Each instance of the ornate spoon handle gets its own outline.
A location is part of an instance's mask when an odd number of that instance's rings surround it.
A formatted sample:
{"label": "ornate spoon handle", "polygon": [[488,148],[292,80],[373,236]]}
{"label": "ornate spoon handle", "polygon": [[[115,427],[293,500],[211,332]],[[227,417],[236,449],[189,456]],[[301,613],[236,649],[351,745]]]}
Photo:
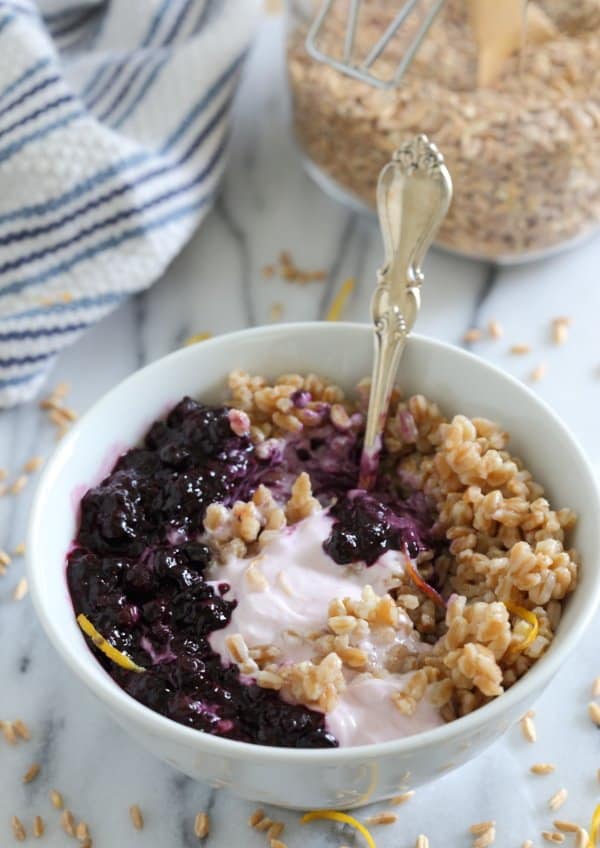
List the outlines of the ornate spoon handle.
{"label": "ornate spoon handle", "polygon": [[366,430],[360,472],[359,487],[368,489],[373,486],[376,478],[383,433],[392,388],[400,359],[420,308],[420,288],[423,278],[421,263],[448,210],[452,193],[452,183],[442,156],[424,134],[400,147],[380,173],[377,189],[377,204],[385,251],[385,263],[379,271],[371,308],[374,328],[375,353]]}

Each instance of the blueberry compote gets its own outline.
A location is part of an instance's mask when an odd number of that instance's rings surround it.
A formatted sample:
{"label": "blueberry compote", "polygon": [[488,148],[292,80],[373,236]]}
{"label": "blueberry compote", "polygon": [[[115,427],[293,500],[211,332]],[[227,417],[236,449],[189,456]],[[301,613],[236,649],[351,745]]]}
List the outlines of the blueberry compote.
{"label": "blueberry compote", "polygon": [[305,469],[310,474],[315,492],[331,509],[335,522],[323,548],[339,564],[361,560],[368,566],[388,549],[405,550],[412,556],[431,545],[430,532],[433,518],[420,496],[400,497],[385,473],[379,478],[375,495],[355,490],[361,444],[360,428],[339,434],[327,420],[306,433],[273,444],[273,450],[255,449],[248,438],[233,434],[225,407],[208,407],[185,397],[164,419],[153,423],[141,446],[126,452],[110,474],[82,498],[79,530],[68,559],[68,583],[76,614],[84,613],[101,634],[146,671],[141,674],[119,667],[94,648],[99,661],[125,691],[152,709],[185,725],[232,739],[275,746],[298,747],[336,747],[337,741],[326,729],[324,715],[305,707],[288,704],[276,693],[241,678],[236,665],[224,666],[209,644],[209,633],[227,626],[236,603],[223,598],[230,586],[206,579],[212,552],[200,541],[207,505],[218,502],[228,505],[239,499],[247,499],[262,481],[284,498],[296,474]]}

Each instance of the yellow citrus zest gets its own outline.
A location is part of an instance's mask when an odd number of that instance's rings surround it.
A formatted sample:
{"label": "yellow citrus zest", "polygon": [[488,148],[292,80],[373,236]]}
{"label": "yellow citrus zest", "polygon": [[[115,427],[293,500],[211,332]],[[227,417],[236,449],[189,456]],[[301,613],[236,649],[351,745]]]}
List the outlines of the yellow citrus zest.
{"label": "yellow citrus zest", "polygon": [[518,653],[522,652],[534,641],[538,634],[539,630],[539,623],[538,618],[535,613],[519,605],[509,602],[505,602],[505,606],[510,612],[526,621],[530,626],[529,632],[525,639],[517,646],[513,649]]}
{"label": "yellow citrus zest", "polygon": [[146,670],[138,665],[126,655],[119,651],[112,645],[97,631],[93,625],[85,615],[79,614],[77,617],[77,622],[82,631],[89,637],[95,646],[113,662],[126,670],[140,673]]}
{"label": "yellow citrus zest", "polygon": [[326,317],[328,321],[339,321],[342,314],[346,303],[355,286],[355,279],[350,277],[343,282],[338,292],[335,296],[330,307]]}
{"label": "yellow citrus zest", "polygon": [[364,838],[369,848],[376,848],[374,840],[368,829],[359,821],[355,818],[345,813],[329,810],[316,810],[306,814],[300,819],[302,825],[315,820],[330,820],[347,824],[356,829]]}
{"label": "yellow citrus zest", "polygon": [[182,346],[189,346],[212,338],[213,334],[209,332],[202,332],[192,335],[185,339]]}
{"label": "yellow citrus zest", "polygon": [[591,848],[596,848],[597,842],[598,832],[600,824],[600,803],[595,808],[592,816],[590,828],[590,844]]}

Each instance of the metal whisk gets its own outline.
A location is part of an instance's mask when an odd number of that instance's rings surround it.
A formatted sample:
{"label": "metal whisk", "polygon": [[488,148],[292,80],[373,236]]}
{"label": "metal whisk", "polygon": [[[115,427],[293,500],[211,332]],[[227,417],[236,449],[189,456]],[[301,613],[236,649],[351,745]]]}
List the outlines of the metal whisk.
{"label": "metal whisk", "polygon": [[420,7],[427,5],[427,0],[409,0],[405,2],[377,42],[362,60],[355,58],[356,33],[362,0],[350,0],[350,8],[346,25],[342,58],[341,60],[330,54],[323,51],[319,46],[319,38],[323,31],[335,0],[325,0],[309,30],[306,40],[306,48],[310,55],[317,60],[327,64],[342,73],[365,82],[378,88],[389,89],[397,85],[405,73],[446,0],[432,0],[419,27],[391,77],[384,79],[371,72],[371,68],[384,51],[390,42],[407,22],[410,16],[417,13]]}

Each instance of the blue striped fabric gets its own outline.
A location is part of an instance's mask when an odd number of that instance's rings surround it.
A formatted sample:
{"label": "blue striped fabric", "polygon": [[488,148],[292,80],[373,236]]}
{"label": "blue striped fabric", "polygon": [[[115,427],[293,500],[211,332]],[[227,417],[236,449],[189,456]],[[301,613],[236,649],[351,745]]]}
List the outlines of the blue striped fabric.
{"label": "blue striped fabric", "polygon": [[129,295],[150,285],[161,274],[209,210],[225,165],[229,134],[229,114],[239,72],[258,15],[260,0],[51,0],[0,0],[0,52],[9,51],[14,60],[0,71],[0,159],[3,184],[0,193],[0,406],[8,407],[31,397],[39,390],[59,352]]}

